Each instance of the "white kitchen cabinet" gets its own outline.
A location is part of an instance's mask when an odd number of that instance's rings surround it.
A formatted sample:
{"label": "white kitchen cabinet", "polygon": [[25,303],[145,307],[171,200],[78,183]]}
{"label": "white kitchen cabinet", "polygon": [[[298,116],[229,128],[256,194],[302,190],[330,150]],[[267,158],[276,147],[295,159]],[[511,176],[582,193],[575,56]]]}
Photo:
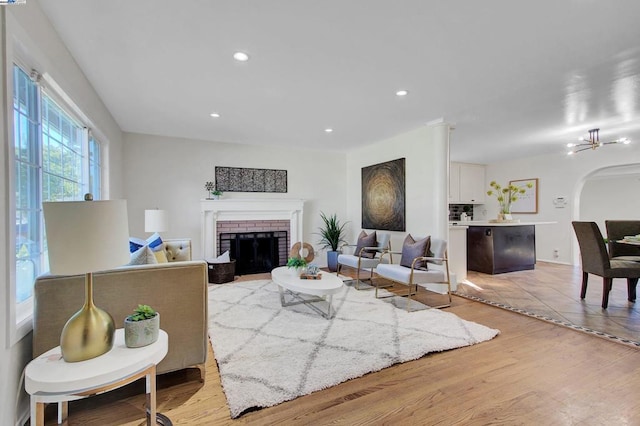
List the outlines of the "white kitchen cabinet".
{"label": "white kitchen cabinet", "polygon": [[480,164],[458,163],[450,163],[449,191],[449,203],[454,204],[484,204],[486,198],[485,177],[485,166]]}

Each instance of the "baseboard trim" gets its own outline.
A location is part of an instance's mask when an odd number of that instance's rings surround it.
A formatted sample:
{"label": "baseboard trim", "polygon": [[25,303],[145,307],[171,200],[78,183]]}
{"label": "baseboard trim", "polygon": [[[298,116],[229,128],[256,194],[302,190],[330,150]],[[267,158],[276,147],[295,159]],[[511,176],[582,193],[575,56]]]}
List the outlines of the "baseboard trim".
{"label": "baseboard trim", "polygon": [[20,416],[16,415],[17,419],[15,425],[16,426],[23,426],[27,424],[29,422],[30,418],[30,409],[26,409],[28,410],[23,410],[23,411]]}
{"label": "baseboard trim", "polygon": [[537,259],[537,262],[542,262],[556,264],[571,266],[573,266],[573,264],[568,262],[564,262],[555,260],[539,259]]}

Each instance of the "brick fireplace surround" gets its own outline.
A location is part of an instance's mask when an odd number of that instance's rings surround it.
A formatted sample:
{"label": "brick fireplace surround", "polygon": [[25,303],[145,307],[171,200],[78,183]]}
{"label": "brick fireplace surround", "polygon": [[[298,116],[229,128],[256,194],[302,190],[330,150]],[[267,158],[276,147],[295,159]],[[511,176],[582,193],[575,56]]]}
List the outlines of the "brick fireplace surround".
{"label": "brick fireplace surround", "polygon": [[[278,256],[281,262],[286,262],[291,245],[289,241],[290,220],[247,220],[245,221],[217,221],[216,234],[217,243],[220,244],[219,234],[232,233],[251,233],[264,232],[287,231],[287,239],[279,239],[278,246]],[[216,251],[217,255],[222,254],[223,249],[218,246]]]}
{"label": "brick fireplace surround", "polygon": [[202,252],[205,259],[215,258],[218,254],[219,232],[236,232],[279,231],[284,230],[288,231],[289,246],[296,242],[303,240],[303,212],[304,200],[294,199],[226,199],[222,200],[201,200],[201,223],[203,248]]}

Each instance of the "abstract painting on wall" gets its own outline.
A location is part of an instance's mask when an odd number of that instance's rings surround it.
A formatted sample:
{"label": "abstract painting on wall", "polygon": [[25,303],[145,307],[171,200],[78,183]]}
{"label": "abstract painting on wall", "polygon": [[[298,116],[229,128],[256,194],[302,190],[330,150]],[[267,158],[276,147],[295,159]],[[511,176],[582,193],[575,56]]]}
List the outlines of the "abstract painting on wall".
{"label": "abstract painting on wall", "polygon": [[262,192],[283,193],[287,193],[287,170],[264,169],[229,167],[221,167],[215,166],[215,181],[216,189],[225,192]]}
{"label": "abstract painting on wall", "polygon": [[405,231],[405,158],[394,160],[362,168],[362,228],[369,229],[399,231]]}

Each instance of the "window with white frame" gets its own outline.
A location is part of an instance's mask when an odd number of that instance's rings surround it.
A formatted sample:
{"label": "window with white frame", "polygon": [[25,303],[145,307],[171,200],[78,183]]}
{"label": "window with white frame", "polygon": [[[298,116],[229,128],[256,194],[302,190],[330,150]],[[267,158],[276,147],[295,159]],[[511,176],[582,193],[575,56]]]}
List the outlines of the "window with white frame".
{"label": "window with white frame", "polygon": [[13,81],[14,85],[13,121],[14,147],[15,233],[15,301],[19,318],[29,314],[32,304],[33,284],[36,277],[49,269],[42,205],[43,201],[61,201],[82,200],[84,192],[92,192],[95,200],[101,197],[101,165],[100,144],[74,115],[54,101],[53,97],[32,80],[29,75],[18,66],[14,65]]}

